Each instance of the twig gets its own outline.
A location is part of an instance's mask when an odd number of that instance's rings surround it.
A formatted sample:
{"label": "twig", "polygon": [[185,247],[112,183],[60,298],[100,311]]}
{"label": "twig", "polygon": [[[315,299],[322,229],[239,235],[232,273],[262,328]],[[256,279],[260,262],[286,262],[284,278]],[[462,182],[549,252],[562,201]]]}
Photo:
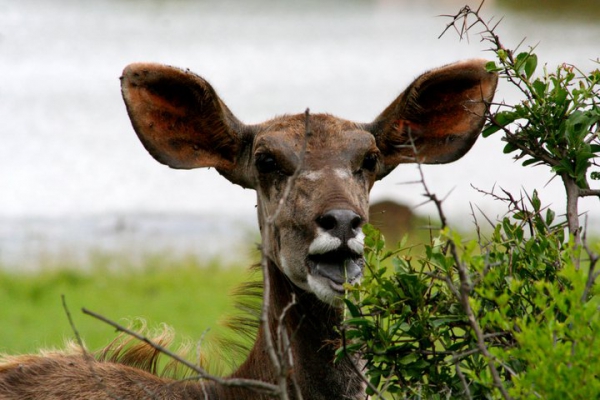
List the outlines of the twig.
{"label": "twig", "polygon": [[107,387],[102,378],[98,376],[94,368],[94,364],[95,360],[93,356],[88,352],[78,331],[72,318],[72,315],[67,305],[65,295],[61,294],[62,305],[68,320],[71,328],[75,336],[76,341],[82,352],[87,365],[93,378],[100,386],[105,393],[110,397],[115,400],[121,400],[121,398],[115,394]]}
{"label": "twig", "polygon": [[111,326],[117,330],[135,338],[149,345],[154,349],[180,363],[197,373],[201,378],[209,380],[224,386],[233,387],[242,387],[254,390],[263,393],[271,395],[279,395],[279,388],[275,385],[256,380],[240,378],[223,378],[216,376],[210,374],[200,366],[192,363],[153,341],[145,336],[123,326],[118,323],[83,307],[82,312],[87,315],[91,316]]}
{"label": "twig", "polygon": [[[196,349],[197,361],[197,365],[202,365],[202,344],[204,340],[206,335],[210,329],[211,328],[206,328],[203,332],[197,344]],[[202,391],[204,399],[205,400],[209,400],[209,394],[208,394],[204,380],[200,380],[200,384]]]}
{"label": "twig", "polygon": [[[291,308],[296,305],[296,299],[295,294],[292,294],[292,299],[282,310],[278,319],[277,335],[278,339],[278,354],[280,358],[279,362],[281,366],[279,380],[287,380],[288,376],[288,371],[293,369],[294,364],[293,355],[291,351],[291,344],[290,337],[285,328],[284,319]],[[292,375],[294,382],[293,387],[295,391],[296,398],[302,399],[302,395],[299,386]],[[286,354],[287,356],[287,362],[286,359]]]}
{"label": "twig", "polygon": [[[483,355],[487,358],[490,371],[494,384],[501,393],[503,398],[507,400],[511,398],[503,384],[495,364],[493,356],[489,352],[486,345],[483,333],[470,305],[470,299],[471,285],[466,268],[460,259],[456,245],[452,240],[448,240],[447,245],[452,255],[459,277],[461,283],[458,291],[458,298],[462,305],[470,325],[475,334],[477,342],[477,346]],[[442,205],[442,201],[438,199],[436,195],[430,191],[425,181],[424,175],[421,164],[417,164],[425,193],[425,197],[432,201],[436,207],[443,227],[447,227],[447,220]],[[452,284],[449,288],[456,294]]]}
{"label": "twig", "polygon": [[[377,389],[364,375],[359,369],[357,365],[352,361],[350,364],[354,371],[374,394],[380,398],[382,398],[382,394]],[[346,331],[345,326],[342,326],[341,333],[342,344],[342,348],[344,352],[344,356],[351,360],[351,356],[347,351],[347,344]]]}
{"label": "twig", "polygon": [[467,399],[472,399],[472,396],[470,391],[469,386],[462,371],[460,367],[460,362],[457,358],[455,361],[455,367],[456,373],[459,378],[464,389],[464,394]]}
{"label": "twig", "polygon": [[[261,265],[263,272],[263,300],[260,321],[262,327],[266,347],[269,358],[275,370],[277,378],[279,390],[279,395],[281,400],[288,400],[287,379],[288,374],[283,362],[284,356],[278,353],[274,344],[270,323],[269,313],[271,308],[270,297],[269,256],[270,251],[269,240],[263,240]],[[265,238],[269,237],[271,229],[283,207],[286,203],[297,178],[302,170],[308,141],[311,135],[310,124],[310,110],[307,108],[305,112],[305,137],[299,163],[294,173],[289,179],[283,193],[273,214],[266,218],[266,222],[263,228],[263,234]]]}
{"label": "twig", "polygon": [[[581,245],[581,232],[579,222],[578,201],[580,189],[574,179],[566,174],[561,174],[567,197],[567,208],[566,212],[569,232],[574,238],[574,244],[576,248]],[[573,260],[577,269],[579,269],[580,263],[580,258],[575,256]]]}
{"label": "twig", "polygon": [[85,346],[77,328],[76,327],[72,318],[72,316],[66,302],[65,294],[61,294],[62,305],[66,315],[72,331],[73,331],[76,340],[86,360],[94,361],[94,358],[90,355]]}
{"label": "twig", "polygon": [[588,275],[585,287],[581,297],[581,302],[587,302],[589,293],[595,283],[596,279],[600,276],[600,272],[596,272],[596,268],[600,259],[599,255],[593,252],[589,247],[587,243],[587,236],[585,233],[582,239],[582,245],[584,249],[588,255],[589,259]]}

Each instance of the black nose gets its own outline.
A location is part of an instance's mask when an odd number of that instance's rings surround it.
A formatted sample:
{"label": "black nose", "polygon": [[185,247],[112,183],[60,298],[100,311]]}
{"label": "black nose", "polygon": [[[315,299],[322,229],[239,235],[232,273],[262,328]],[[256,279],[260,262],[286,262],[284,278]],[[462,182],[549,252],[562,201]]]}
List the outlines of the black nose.
{"label": "black nose", "polygon": [[340,238],[344,244],[349,239],[354,238],[359,232],[360,227],[362,226],[363,220],[360,216],[353,211],[341,209],[333,209],[318,217],[316,221],[319,227],[320,227],[328,233],[335,237]]}

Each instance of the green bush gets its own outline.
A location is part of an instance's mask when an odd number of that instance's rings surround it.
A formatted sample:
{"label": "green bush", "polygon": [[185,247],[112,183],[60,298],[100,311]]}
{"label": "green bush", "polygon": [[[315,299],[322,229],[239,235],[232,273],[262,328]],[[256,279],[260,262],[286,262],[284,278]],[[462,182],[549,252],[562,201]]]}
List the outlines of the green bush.
{"label": "green bush", "polygon": [[402,241],[396,250],[386,250],[383,237],[371,227],[365,227],[367,272],[361,285],[351,290],[346,300],[348,314],[342,329],[343,345],[337,354],[358,353],[366,360],[365,374],[369,383],[368,392],[376,398],[444,399],[451,398],[484,399],[504,398],[559,399],[600,399],[600,291],[596,283],[599,246],[588,241],[579,221],[578,200],[586,196],[600,196],[600,190],[591,188],[590,182],[598,178],[597,161],[600,150],[600,70],[584,73],[565,63],[551,73],[544,68],[538,76],[538,61],[533,49],[518,54],[504,47],[495,33],[477,12],[465,7],[454,18],[453,24],[465,35],[465,27],[483,27],[483,36],[497,56],[497,61],[488,63],[487,68],[521,91],[523,98],[517,105],[490,105],[483,137],[501,132],[505,142],[504,153],[515,153],[524,166],[545,165],[564,183],[567,200],[566,219],[557,218],[554,210],[544,206],[535,190],[518,198],[507,192],[490,194],[506,204],[508,212],[486,236],[478,226],[476,240],[468,240],[446,225],[441,201],[425,187],[426,195],[438,208],[442,228],[421,256],[414,256]]}

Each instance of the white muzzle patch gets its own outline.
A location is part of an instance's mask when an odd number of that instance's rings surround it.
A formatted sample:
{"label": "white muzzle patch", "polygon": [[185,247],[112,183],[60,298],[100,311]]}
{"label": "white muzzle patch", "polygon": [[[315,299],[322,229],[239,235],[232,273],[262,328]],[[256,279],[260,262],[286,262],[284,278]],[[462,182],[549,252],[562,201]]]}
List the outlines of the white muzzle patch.
{"label": "white muzzle patch", "polygon": [[[322,229],[318,228],[317,236],[309,246],[310,266],[307,276],[306,282],[310,292],[314,293],[321,301],[336,307],[341,306],[344,293],[343,281],[353,284],[361,279],[362,262],[356,260],[362,257],[364,249],[364,235],[361,231],[355,237],[348,239],[346,243]],[[345,279],[341,271],[345,271],[346,266],[351,269]]]}
{"label": "white muzzle patch", "polygon": [[347,244],[351,251],[355,252],[357,254],[363,254],[364,250],[364,240],[365,236],[363,232],[361,231],[356,237],[352,238],[347,241]]}
{"label": "white muzzle patch", "polygon": [[318,233],[316,238],[312,242],[309,247],[308,251],[309,255],[315,255],[324,254],[337,249],[342,245],[341,239],[335,237],[326,232],[322,229],[318,227]]}

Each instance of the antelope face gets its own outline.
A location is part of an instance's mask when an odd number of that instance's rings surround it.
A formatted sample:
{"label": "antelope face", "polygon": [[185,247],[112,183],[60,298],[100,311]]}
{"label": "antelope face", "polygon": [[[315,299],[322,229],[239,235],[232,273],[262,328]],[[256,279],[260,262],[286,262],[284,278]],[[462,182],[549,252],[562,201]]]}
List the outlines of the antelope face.
{"label": "antelope face", "polygon": [[381,155],[373,135],[356,124],[326,115],[296,115],[270,124],[256,135],[253,152],[253,167],[255,171],[259,214],[264,250],[267,256],[273,260],[296,286],[313,293],[324,302],[334,304],[344,294],[344,282],[353,283],[362,277],[363,261],[363,239],[362,226],[366,221],[369,191],[376,179]]}
{"label": "antelope face", "polygon": [[369,191],[376,180],[382,178],[401,162],[446,163],[458,159],[470,149],[485,122],[486,107],[493,97],[498,77],[485,71],[485,60],[472,60],[447,66],[421,75],[370,124],[358,124],[324,114],[284,116],[258,125],[244,125],[230,111],[207,82],[197,75],[171,67],[153,64],[132,64],[125,69],[122,79],[122,92],[133,127],[146,148],[155,159],[174,168],[214,167],[231,182],[257,191],[259,220],[265,254],[297,287],[314,294],[325,303],[338,306],[346,282],[351,283],[361,278],[363,266],[363,235],[360,228],[366,221]]}

